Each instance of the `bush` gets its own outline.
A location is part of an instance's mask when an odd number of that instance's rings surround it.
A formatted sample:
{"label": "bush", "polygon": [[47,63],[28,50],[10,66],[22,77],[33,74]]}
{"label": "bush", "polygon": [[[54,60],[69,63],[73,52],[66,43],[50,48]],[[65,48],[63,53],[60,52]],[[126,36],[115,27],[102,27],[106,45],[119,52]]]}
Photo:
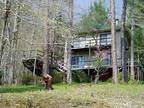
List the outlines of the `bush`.
{"label": "bush", "polygon": [[63,79],[63,74],[55,69],[51,72],[51,76],[53,77],[53,83],[61,83],[63,81],[62,77]]}
{"label": "bush", "polygon": [[75,82],[81,83],[90,82],[90,79],[87,74],[83,71],[73,71],[72,74],[72,80]]}
{"label": "bush", "polygon": [[31,72],[21,72],[20,75],[19,73],[17,77],[19,77],[21,81],[21,83],[25,85],[29,85],[33,84],[34,80],[34,78]]}
{"label": "bush", "polygon": [[118,72],[118,80],[121,84],[122,82],[122,72]]}
{"label": "bush", "polygon": [[4,71],[0,70],[0,86],[2,84],[2,80],[3,72]]}

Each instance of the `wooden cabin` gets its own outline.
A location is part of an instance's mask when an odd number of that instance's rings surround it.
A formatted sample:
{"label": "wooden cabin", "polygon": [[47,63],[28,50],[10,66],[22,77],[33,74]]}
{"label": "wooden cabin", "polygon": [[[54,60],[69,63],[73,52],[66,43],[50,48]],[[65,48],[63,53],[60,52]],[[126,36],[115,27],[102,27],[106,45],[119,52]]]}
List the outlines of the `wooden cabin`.
{"label": "wooden cabin", "polygon": [[[95,54],[97,50],[97,46],[99,48],[102,53],[103,62],[104,66],[109,67],[111,67],[112,63],[111,62],[111,44],[112,40],[111,31],[109,30],[97,30],[92,32],[86,33],[82,33],[77,36],[79,37],[73,38],[73,39],[71,43],[71,70],[86,69],[94,69],[95,67],[95,60],[96,62]],[[117,29],[116,32],[116,40],[117,58],[118,66],[121,66],[121,38],[120,29]]]}
{"label": "wooden cabin", "polygon": [[[102,58],[103,60],[103,67],[105,67],[108,69],[104,71],[107,71],[109,69],[111,72],[112,75],[112,62],[111,49],[112,41],[111,30],[109,29],[105,30],[95,30],[90,32],[86,32],[80,33],[74,38],[72,39],[71,44],[71,70],[80,70],[89,71],[90,73],[95,69],[96,65],[95,66],[96,58],[97,46],[100,49]],[[116,32],[116,47],[117,59],[118,67],[121,67],[121,34],[120,29],[117,29]],[[65,58],[65,63],[63,64],[66,64],[66,60]],[[64,66],[67,67],[67,65]]]}

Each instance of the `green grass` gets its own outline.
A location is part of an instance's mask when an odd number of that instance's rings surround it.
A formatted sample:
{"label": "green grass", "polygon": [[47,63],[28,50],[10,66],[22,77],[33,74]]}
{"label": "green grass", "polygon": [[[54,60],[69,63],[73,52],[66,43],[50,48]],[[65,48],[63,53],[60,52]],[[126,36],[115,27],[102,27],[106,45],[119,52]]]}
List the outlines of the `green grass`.
{"label": "green grass", "polygon": [[143,108],[144,106],[144,85],[135,85],[137,84],[131,85],[127,85],[123,84],[115,85],[108,83],[100,83],[98,84],[74,84],[70,85],[64,84],[58,84],[54,85],[54,89],[53,91],[49,91],[45,90],[42,86],[32,86],[34,85],[26,86],[18,86],[14,85],[10,86],[0,86],[0,108],[51,108],[131,108]]}
{"label": "green grass", "polygon": [[5,86],[0,86],[0,93],[18,93],[30,91],[35,91],[43,89],[43,87],[41,86],[36,86],[30,85],[26,86],[22,85],[24,86],[20,85],[19,86],[17,85],[7,85]]}

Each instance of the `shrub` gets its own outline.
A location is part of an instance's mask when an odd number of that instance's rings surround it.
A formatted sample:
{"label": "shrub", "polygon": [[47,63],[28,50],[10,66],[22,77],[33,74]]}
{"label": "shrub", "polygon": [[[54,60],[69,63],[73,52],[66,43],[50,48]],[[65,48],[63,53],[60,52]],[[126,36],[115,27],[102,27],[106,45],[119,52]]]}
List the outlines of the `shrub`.
{"label": "shrub", "polygon": [[0,70],[0,86],[2,84],[2,80],[3,72],[4,71]]}
{"label": "shrub", "polygon": [[33,84],[34,80],[34,78],[31,72],[21,72],[20,75],[19,73],[17,77],[19,77],[21,81],[22,84],[27,85]]}
{"label": "shrub", "polygon": [[75,82],[82,83],[86,82],[90,82],[90,79],[87,74],[83,71],[79,71],[81,70],[77,71],[73,71],[72,74],[72,80]]}
{"label": "shrub", "polygon": [[118,72],[118,80],[121,84],[122,82],[122,72]]}
{"label": "shrub", "polygon": [[51,75],[53,78],[53,83],[61,83],[63,81],[62,77],[63,79],[63,74],[55,69],[53,71],[52,69]]}

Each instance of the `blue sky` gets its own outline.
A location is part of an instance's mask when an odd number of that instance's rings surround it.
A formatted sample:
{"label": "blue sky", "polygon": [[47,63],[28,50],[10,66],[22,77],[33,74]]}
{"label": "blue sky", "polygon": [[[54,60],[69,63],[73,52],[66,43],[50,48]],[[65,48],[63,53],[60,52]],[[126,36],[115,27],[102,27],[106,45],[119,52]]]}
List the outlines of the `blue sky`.
{"label": "blue sky", "polygon": [[[80,18],[81,14],[88,12],[89,8],[94,2],[98,2],[100,0],[74,0],[75,4],[75,20]],[[119,18],[120,18],[122,7],[122,0],[116,0],[116,6],[115,4],[116,8],[116,17]],[[109,8],[110,4],[110,0],[103,0],[106,2],[104,4],[106,8]]]}

